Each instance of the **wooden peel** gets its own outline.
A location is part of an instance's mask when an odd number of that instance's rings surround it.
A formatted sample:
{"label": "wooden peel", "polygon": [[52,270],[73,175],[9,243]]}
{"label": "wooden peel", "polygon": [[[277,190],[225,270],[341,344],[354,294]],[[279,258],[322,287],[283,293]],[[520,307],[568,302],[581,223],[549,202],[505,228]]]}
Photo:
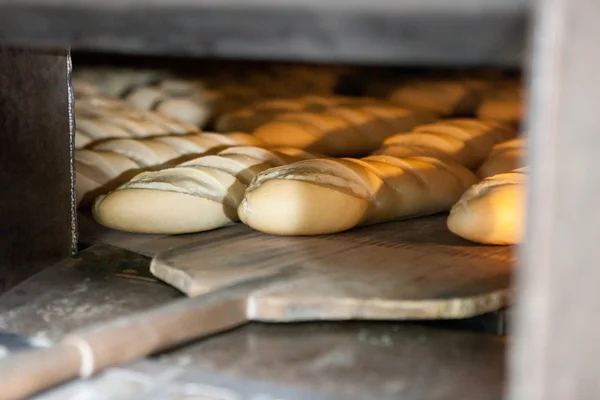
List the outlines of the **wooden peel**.
{"label": "wooden peel", "polygon": [[0,400],[22,399],[76,377],[89,377],[108,367],[121,365],[192,340],[237,327],[248,322],[246,315],[247,294],[261,285],[260,281],[250,282],[207,295],[175,301],[162,307],[117,319],[68,334],[55,346],[44,349],[29,350],[0,360]]}
{"label": "wooden peel", "polygon": [[279,278],[249,294],[249,318],[254,321],[275,322],[366,319],[373,320],[461,319],[499,310],[510,304],[512,296],[511,277],[514,263],[511,248],[506,246],[481,246],[473,244],[447,231],[445,215],[380,224],[331,235],[304,237],[290,237],[266,235],[241,225],[231,228],[237,235],[225,237],[210,233],[186,236],[189,243],[158,253],[152,260],[151,273],[190,296],[206,294],[242,282],[276,274]]}
{"label": "wooden peel", "polygon": [[[189,242],[160,253],[152,261],[151,269],[155,275],[191,297],[151,310],[71,333],[52,348],[25,352],[0,361],[0,400],[22,398],[72,378],[90,376],[108,367],[124,364],[174,346],[253,321],[285,322],[292,321],[370,319],[399,320],[464,318],[501,309],[509,304],[511,296],[510,279],[512,267],[510,248],[473,245],[447,231],[443,215],[378,225],[329,236],[300,238],[278,237],[261,234],[241,225],[222,230],[178,238]],[[160,249],[160,238],[154,244]]]}

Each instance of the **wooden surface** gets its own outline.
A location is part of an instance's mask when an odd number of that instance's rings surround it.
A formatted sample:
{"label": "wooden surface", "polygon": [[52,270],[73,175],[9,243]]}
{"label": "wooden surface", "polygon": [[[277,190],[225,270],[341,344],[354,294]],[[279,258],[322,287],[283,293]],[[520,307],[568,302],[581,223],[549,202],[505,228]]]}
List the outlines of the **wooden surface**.
{"label": "wooden surface", "polygon": [[[167,386],[177,392],[203,382],[244,393],[253,391],[267,377],[271,384],[258,390],[275,398],[314,400],[321,398],[313,393],[341,396],[345,399],[387,398],[418,399],[478,399],[485,394],[487,399],[500,399],[503,365],[503,339],[491,336],[457,332],[456,330],[482,330],[474,326],[459,325],[476,319],[465,320],[421,322],[420,328],[403,323],[371,322],[332,324],[254,324],[250,334],[235,335],[233,331],[209,340],[207,347],[201,346],[201,341],[176,349],[172,357],[163,355],[164,368],[142,377],[126,367],[120,368],[122,378],[137,377],[143,380],[161,377],[163,383],[137,388],[151,391],[156,397],[149,397],[147,391],[128,398],[176,399],[163,393]],[[115,327],[114,318],[149,312],[156,316],[157,309],[183,296],[173,288],[153,278],[148,272],[149,258],[111,246],[97,245],[47,269],[0,296],[0,354],[3,342],[2,330],[29,336],[45,345],[50,341],[59,342],[67,333],[88,332],[89,326]],[[74,391],[84,391],[90,399],[124,399],[123,386],[128,386],[131,382],[100,381],[98,386],[87,380],[77,382]],[[185,333],[186,329],[176,330],[172,318],[177,314],[170,312],[146,325],[145,334],[135,335],[135,346],[126,346],[130,349],[166,336],[160,327],[167,328],[170,338]],[[231,310],[214,309],[214,314],[201,317],[186,317],[184,321],[202,321],[191,328],[198,329],[235,316]],[[119,355],[125,353],[114,344],[122,345],[127,336],[112,333],[109,340],[102,340],[111,350],[101,354],[105,357],[116,349]],[[218,234],[236,235],[237,229],[231,228],[204,234],[209,242]],[[231,287],[221,293],[203,296],[210,304],[220,295],[229,296],[235,291]],[[212,371],[219,376],[199,375],[188,368],[193,366]],[[311,390],[308,396],[294,397],[289,394],[293,388]],[[177,379],[169,385],[163,380],[173,376],[173,369],[178,369]],[[52,399],[68,398],[60,391]],[[453,384],[468,378],[467,386]],[[192,240],[195,236],[180,236],[180,240]],[[262,285],[260,281],[252,281],[249,287]],[[199,305],[201,298],[187,299]],[[234,376],[242,378],[247,382],[235,381]]]}
{"label": "wooden surface", "polygon": [[[107,245],[149,257],[152,257],[157,254],[172,248],[188,244],[198,240],[199,235],[161,235],[143,234],[123,232],[107,228],[95,222],[89,213],[79,212],[78,217],[79,247],[80,251],[96,245]],[[231,230],[232,226],[205,233],[200,237],[210,240],[223,240],[235,234],[235,229]]]}
{"label": "wooden surface", "polygon": [[160,253],[153,259],[151,270],[154,275],[191,296],[209,293],[237,284],[267,277],[271,278],[272,283],[260,285],[249,295],[247,309],[248,319],[264,321],[375,319],[443,319],[464,318],[500,309],[508,305],[511,297],[510,280],[513,257],[511,248],[474,245],[455,236],[445,228],[445,214],[431,217],[391,223],[358,229],[341,234],[316,237],[281,237],[262,234],[240,225],[202,234],[185,236],[187,244]]}

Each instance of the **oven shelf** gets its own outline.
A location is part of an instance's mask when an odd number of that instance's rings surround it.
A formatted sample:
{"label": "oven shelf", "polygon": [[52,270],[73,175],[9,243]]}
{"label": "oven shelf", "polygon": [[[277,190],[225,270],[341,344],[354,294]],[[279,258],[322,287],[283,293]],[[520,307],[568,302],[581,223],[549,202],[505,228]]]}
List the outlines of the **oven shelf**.
{"label": "oven shelf", "polygon": [[73,49],[133,54],[323,62],[343,62],[368,64],[441,65],[480,65],[517,66],[522,64],[530,0],[464,0],[449,2],[440,0],[408,1],[375,0],[367,2],[335,0],[319,1],[285,0],[220,1],[164,0],[109,1],[43,0],[13,1],[0,2],[0,36],[5,44],[45,47],[71,45]]}

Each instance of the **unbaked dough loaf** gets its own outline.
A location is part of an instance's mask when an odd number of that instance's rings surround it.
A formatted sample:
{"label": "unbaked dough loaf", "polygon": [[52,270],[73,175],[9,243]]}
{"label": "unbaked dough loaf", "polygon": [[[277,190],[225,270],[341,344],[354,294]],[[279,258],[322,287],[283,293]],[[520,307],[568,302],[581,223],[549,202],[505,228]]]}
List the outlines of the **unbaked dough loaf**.
{"label": "unbaked dough loaf", "polygon": [[252,133],[269,145],[275,147],[279,146],[300,148],[321,153],[333,157],[356,156],[366,155],[378,148],[384,140],[398,132],[406,132],[418,125],[433,121],[433,114],[414,111],[391,105],[358,105],[343,107],[331,107],[321,111],[287,113],[279,115],[271,121],[260,126]]}
{"label": "unbaked dough loaf", "polygon": [[155,69],[139,68],[105,67],[94,67],[78,67],[73,70],[72,78],[74,87],[77,88],[84,84],[97,87],[97,92],[104,96],[117,98],[121,96],[133,87],[138,87],[152,84],[162,79],[167,79],[170,75],[167,71]]}
{"label": "unbaked dough loaf", "polygon": [[319,156],[296,149],[275,149],[271,150],[248,146],[228,148],[214,155],[200,157],[186,162],[175,167],[140,174],[107,195],[98,198],[93,208],[93,215],[97,222],[110,228],[129,232],[163,234],[178,234],[205,231],[223,226],[238,220],[237,208],[250,181],[259,173],[273,167],[304,159]]}
{"label": "unbaked dough loaf", "polygon": [[131,89],[125,96],[125,99],[137,107],[141,109],[154,111],[159,114],[200,127],[204,126],[209,118],[210,110],[205,98],[203,96],[203,88],[200,82],[190,80],[171,79],[167,80],[163,80],[151,86],[144,86]]}
{"label": "unbaked dough loaf", "polygon": [[113,138],[144,138],[154,136],[199,133],[199,129],[193,125],[182,122],[154,112],[137,109],[127,102],[118,99],[114,99],[93,95],[84,95],[75,99],[75,134],[76,148],[81,148],[96,142]]}
{"label": "unbaked dough loaf", "polygon": [[75,153],[76,186],[77,202],[80,207],[89,205],[97,195],[105,193],[117,187],[143,170],[151,168],[156,168],[162,165],[172,165],[185,160],[205,154],[210,154],[232,146],[260,146],[261,142],[252,135],[239,133],[225,134],[202,133],[194,135],[170,136],[147,139],[119,139],[109,140],[96,144],[90,149],[78,149]]}
{"label": "unbaked dough loaf", "polygon": [[79,207],[92,203],[95,197],[126,181],[140,172],[141,168],[136,162],[118,153],[102,151],[96,151],[81,149],[75,151],[74,161],[75,163],[76,187],[76,200]]}
{"label": "unbaked dough loaf", "polygon": [[253,228],[266,233],[284,235],[314,235],[340,232],[357,226],[431,214],[448,210],[468,187],[476,181],[475,174],[459,164],[426,157],[397,158],[388,156],[371,156],[363,159],[317,159],[303,161],[269,170],[258,175],[248,188],[238,211],[241,221]]}
{"label": "unbaked dough loaf", "polygon": [[481,179],[502,173],[506,173],[523,166],[525,161],[527,140],[525,137],[520,137],[495,145],[490,154],[478,170],[477,174]]}
{"label": "unbaked dough loaf", "polygon": [[525,211],[526,168],[521,168],[510,172],[501,174],[487,178],[468,189],[461,197],[459,201],[453,206],[447,221],[448,228],[455,234],[471,241],[485,244],[506,245],[521,243],[523,238]]}
{"label": "unbaked dough loaf", "polygon": [[494,145],[515,137],[516,131],[502,124],[474,119],[450,119],[417,126],[410,133],[400,133],[385,140],[381,148],[377,150],[374,154],[383,154],[397,157],[426,156],[447,160],[452,160],[472,169],[478,168],[490,153]]}

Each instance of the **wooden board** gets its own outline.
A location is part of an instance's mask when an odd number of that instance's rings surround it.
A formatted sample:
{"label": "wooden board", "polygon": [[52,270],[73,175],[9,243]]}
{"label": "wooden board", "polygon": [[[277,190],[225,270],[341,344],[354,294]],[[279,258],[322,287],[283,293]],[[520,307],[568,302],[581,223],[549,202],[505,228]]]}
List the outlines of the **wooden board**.
{"label": "wooden board", "polygon": [[190,296],[210,293],[236,285],[260,281],[248,296],[247,307],[248,319],[263,321],[336,320],[359,319],[446,319],[465,318],[501,309],[510,303],[511,295],[510,280],[514,258],[512,248],[475,245],[451,234],[445,226],[445,214],[431,217],[390,223],[357,229],[340,234],[314,237],[285,237],[265,235],[240,225],[202,234],[186,236],[187,244],[164,251],[154,257],[151,268],[153,274]]}
{"label": "wooden board", "polygon": [[199,239],[212,241],[217,240],[222,240],[235,232],[234,226],[203,233],[200,235],[162,235],[144,234],[124,232],[111,229],[103,226],[99,224],[94,220],[89,212],[78,212],[79,248],[80,251],[95,245],[107,245],[132,252],[149,257],[153,257],[157,254],[169,249],[198,241]]}

